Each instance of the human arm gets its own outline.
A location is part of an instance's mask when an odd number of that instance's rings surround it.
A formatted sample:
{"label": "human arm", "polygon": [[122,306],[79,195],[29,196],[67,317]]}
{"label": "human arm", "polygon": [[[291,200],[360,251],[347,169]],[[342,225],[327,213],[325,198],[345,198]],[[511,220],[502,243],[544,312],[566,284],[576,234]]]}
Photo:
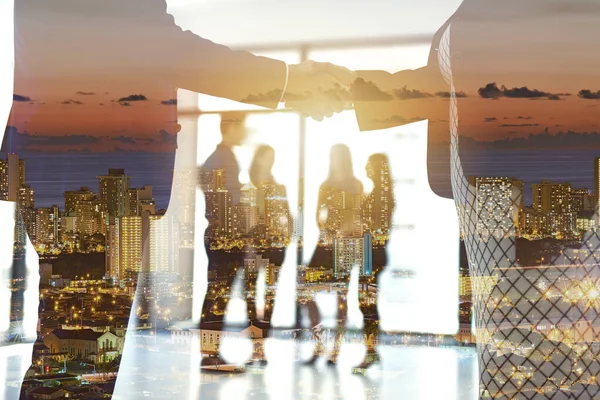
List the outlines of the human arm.
{"label": "human arm", "polygon": [[144,32],[126,39],[129,43],[129,56],[131,60],[145,66],[150,66],[157,78],[179,88],[236,101],[272,108],[276,107],[281,99],[287,80],[287,66],[283,61],[257,56],[249,52],[233,50],[226,46],[218,44],[179,27],[172,16],[167,11],[166,0],[132,0],[116,2],[114,0],[107,3],[120,10],[137,32]]}
{"label": "human arm", "polygon": [[452,20],[450,18],[438,31],[432,40],[432,44],[427,65],[421,68],[410,70],[403,70],[393,73],[377,70],[368,70],[356,71],[357,77],[352,86],[352,93],[358,126],[361,131],[383,129],[399,126],[418,121],[429,119],[434,115],[439,115],[442,108],[447,109],[448,105],[446,101],[450,96],[449,87],[440,72],[438,61],[438,50],[440,39]]}

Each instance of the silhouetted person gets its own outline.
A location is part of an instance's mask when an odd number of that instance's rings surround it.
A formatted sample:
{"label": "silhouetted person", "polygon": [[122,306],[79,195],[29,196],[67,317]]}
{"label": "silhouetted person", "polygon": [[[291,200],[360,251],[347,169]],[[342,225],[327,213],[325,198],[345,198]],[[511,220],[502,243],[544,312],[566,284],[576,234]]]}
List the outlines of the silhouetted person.
{"label": "silhouetted person", "polygon": [[362,228],[360,218],[363,193],[363,185],[353,174],[351,154],[349,148],[343,144],[336,144],[330,149],[330,166],[328,179],[320,185],[317,212],[317,223],[321,231],[321,239],[331,243],[335,237],[361,235]]}
{"label": "silhouetted person", "polygon": [[[369,156],[366,168],[367,176],[373,183],[373,190],[364,198],[363,208],[366,219],[365,224],[370,233],[379,241],[384,241],[385,247],[383,254],[382,267],[377,273],[382,273],[388,262],[387,249],[389,238],[392,228],[392,222],[395,205],[395,201],[393,189],[393,183],[387,155],[380,153]],[[376,339],[379,333],[379,316],[377,302],[374,307],[364,306],[360,308],[363,314],[363,330],[367,335],[372,334]],[[379,358],[379,354],[375,354],[375,359]]]}
{"label": "silhouetted person", "polygon": [[[257,189],[257,199],[259,210],[259,218],[265,226],[270,241],[275,239],[274,232],[280,237],[284,236],[286,244],[290,242],[293,223],[289,208],[285,186],[277,182],[273,175],[273,168],[275,160],[275,151],[270,145],[262,145],[257,148],[249,172],[251,182]],[[316,304],[313,299],[301,304],[296,300],[296,328],[312,329],[320,323],[320,315]],[[307,312],[308,323],[304,325],[304,312]],[[285,261],[285,248],[281,259]]]}
{"label": "silhouetted person", "polygon": [[[103,170],[120,166],[119,156],[128,157],[123,151],[148,152],[139,158],[155,171],[172,171],[177,140],[177,88],[275,109],[281,100],[319,120],[341,110],[342,101],[323,95],[320,88],[349,83],[353,76],[347,69],[324,63],[306,63],[294,65],[240,51],[235,51],[180,29],[166,10],[165,0],[52,0],[18,0],[14,4],[15,40],[15,75],[13,102],[9,125],[5,133],[2,150],[14,153],[35,152],[49,155],[66,151],[89,152],[86,163],[104,166]],[[79,159],[68,160],[73,164],[59,166],[48,157],[48,163],[39,169],[40,180],[67,181],[67,169],[80,169]],[[36,204],[49,206],[54,202],[39,190]],[[26,240],[20,234],[16,254],[23,253]],[[1,201],[17,202],[14,192],[2,195]],[[27,340],[35,340],[34,328],[25,326]],[[112,152],[116,156],[109,162],[98,154]],[[171,181],[158,183],[170,189]],[[301,96],[308,91],[316,96]],[[3,219],[15,216],[3,215]],[[29,236],[34,237],[29,227]]]}
{"label": "silhouetted person", "polygon": [[[212,246],[218,243],[220,239],[231,239],[233,234],[232,220],[227,210],[241,202],[241,184],[239,180],[240,167],[233,150],[235,147],[243,145],[247,137],[246,114],[241,112],[226,112],[221,115],[220,130],[222,140],[199,169],[199,182],[205,198],[205,216],[208,221],[208,227],[204,235],[204,241],[209,263],[208,270],[215,273],[218,281],[224,278],[228,294],[232,288],[236,274],[236,268],[242,267],[233,262],[224,263],[213,250]],[[209,281],[209,287],[214,288],[215,282]],[[204,314],[211,312],[203,307]]]}
{"label": "silhouetted person", "polygon": [[[283,184],[278,183],[273,175],[273,168],[275,161],[275,151],[270,145],[261,145],[256,150],[252,161],[249,170],[250,181],[256,189],[256,196],[254,205],[257,209],[257,224],[263,228],[262,230],[254,230],[252,239],[258,239],[257,235],[261,235],[260,239],[265,239],[270,243],[274,243],[277,239],[287,245],[291,237],[291,230],[293,222],[290,212],[286,188]],[[261,319],[266,315],[265,310],[256,310],[262,315],[256,315]],[[285,258],[285,246],[280,258],[283,262]],[[257,283],[264,286],[265,281]],[[247,252],[254,254],[253,250]]]}
{"label": "silhouetted person", "polygon": [[[362,227],[361,208],[364,192],[362,183],[354,176],[351,152],[345,144],[335,144],[330,151],[330,164],[328,178],[320,185],[316,219],[321,233],[320,242],[326,245],[332,245],[335,252],[335,241],[339,238],[362,237]],[[337,319],[339,323],[338,330],[338,335],[343,335],[345,331],[346,311],[342,296],[338,295]],[[352,270],[338,270],[334,264],[334,278],[348,280]],[[338,353],[337,339],[333,352]]]}
{"label": "silhouetted person", "polygon": [[220,131],[222,140],[200,168],[201,173],[200,180],[200,185],[212,185],[212,190],[226,190],[231,197],[231,204],[236,204],[240,202],[242,185],[239,181],[239,175],[240,171],[239,164],[233,150],[236,147],[243,145],[247,137],[246,114],[241,112],[226,112],[221,114]]}
{"label": "silhouetted person", "polygon": [[[599,230],[593,228],[582,234],[576,227],[571,202],[556,194],[565,187],[547,182],[534,189],[533,208],[524,208],[518,182],[507,178],[477,178],[514,176],[517,180],[525,178],[539,182],[553,175],[563,181],[578,160],[587,158],[589,169],[573,176],[573,182],[586,175],[592,183],[594,154],[570,153],[574,149],[598,148],[599,143],[597,134],[600,118],[595,104],[600,96],[598,43],[600,3],[586,0],[541,0],[521,1],[465,0],[434,36],[426,67],[390,73],[382,71],[359,71],[353,90],[357,120],[360,130],[386,129],[428,119],[428,161],[430,186],[437,195],[454,198],[472,280],[495,278],[493,283],[473,286],[473,325],[477,331],[481,391],[492,397],[518,397],[521,391],[551,397],[567,389],[574,398],[598,398],[598,385],[588,385],[585,377],[575,384],[571,370],[579,358],[589,360],[578,371],[579,376],[591,376],[598,368],[598,354],[582,356],[574,349],[599,339],[598,330],[569,329],[573,326],[592,326],[598,315],[597,308],[584,299],[569,301],[573,285],[586,281],[594,298],[599,284],[597,277]],[[537,231],[538,236],[567,239],[569,247],[560,250],[560,256],[542,258],[543,266],[520,265],[517,249],[527,242],[526,230]],[[526,383],[516,376],[507,378],[504,372],[525,364],[530,365]],[[558,328],[545,335],[544,340],[531,338],[538,327],[548,322]],[[552,295],[533,290],[535,281],[552,288]],[[506,150],[533,150],[534,158]],[[513,216],[518,212],[528,214],[523,224]],[[558,269],[571,271],[560,279],[556,279]],[[567,373],[559,373],[554,365],[561,365]],[[513,351],[499,344],[511,342]],[[534,357],[542,350],[550,356]],[[529,346],[527,353],[517,350]],[[519,163],[524,171],[514,170]],[[430,234],[435,239],[435,226]],[[532,269],[526,275],[523,268]]]}
{"label": "silhouetted person", "polygon": [[256,151],[249,172],[251,182],[257,189],[257,203],[259,214],[259,221],[265,226],[267,235],[269,240],[277,240],[289,243],[291,236],[293,224],[288,203],[286,187],[275,180],[272,169],[275,161],[275,153],[273,147],[266,145],[262,145]]}

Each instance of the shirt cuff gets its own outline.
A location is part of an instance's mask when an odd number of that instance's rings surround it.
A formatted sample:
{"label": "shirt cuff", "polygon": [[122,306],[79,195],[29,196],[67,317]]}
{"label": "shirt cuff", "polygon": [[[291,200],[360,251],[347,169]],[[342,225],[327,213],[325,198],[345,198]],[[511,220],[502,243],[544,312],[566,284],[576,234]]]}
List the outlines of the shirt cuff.
{"label": "shirt cuff", "polygon": [[280,104],[283,100],[286,92],[289,76],[289,66],[286,62],[285,64],[286,68],[286,74],[285,81],[283,89],[280,100],[279,99]]}

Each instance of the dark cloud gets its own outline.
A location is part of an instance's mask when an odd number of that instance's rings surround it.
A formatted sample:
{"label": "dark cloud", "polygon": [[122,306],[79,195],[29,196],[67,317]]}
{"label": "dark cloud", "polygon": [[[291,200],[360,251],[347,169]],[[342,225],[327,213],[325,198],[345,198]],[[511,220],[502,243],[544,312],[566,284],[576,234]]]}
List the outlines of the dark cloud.
{"label": "dark cloud", "polygon": [[502,124],[498,126],[503,127],[531,127],[540,126],[539,124],[535,123],[530,123],[532,124],[526,123],[524,124]]}
{"label": "dark cloud", "polygon": [[24,151],[29,151],[33,147],[56,146],[73,146],[92,145],[99,142],[103,137],[93,136],[82,134],[68,135],[54,136],[39,134],[32,134],[20,132],[13,126],[8,126],[5,131],[5,137],[3,151],[9,151],[13,152]]}
{"label": "dark cloud", "polygon": [[587,89],[583,89],[579,91],[578,96],[580,98],[588,100],[595,100],[600,99],[600,90],[595,92],[590,91],[592,90]]}
{"label": "dark cloud", "polygon": [[[436,91],[435,96],[445,98],[449,98],[451,97],[451,93],[450,92],[442,91],[441,92],[437,92]],[[458,91],[460,92],[455,92],[455,97],[458,98],[463,98],[467,97],[466,93],[463,91]]]}
{"label": "dark cloud", "polygon": [[132,137],[123,136],[119,136],[117,137],[113,137],[112,140],[127,144],[134,144],[136,143],[136,139]]}
{"label": "dark cloud", "polygon": [[171,134],[168,132],[164,130],[159,130],[159,135],[160,143],[167,144],[177,144],[177,135],[175,134]]}
{"label": "dark cloud", "polygon": [[370,81],[366,81],[362,78],[357,78],[353,84],[352,88],[352,92],[353,96],[356,101],[388,101],[394,97],[390,94],[381,90],[376,84]]}
{"label": "dark cloud", "polygon": [[489,83],[485,86],[478,89],[479,96],[483,98],[496,99],[503,97],[508,98],[518,98],[539,99],[546,98],[550,100],[560,100],[559,95],[541,91],[534,89],[532,90],[525,86],[519,88],[515,87],[510,89],[503,85],[499,89],[495,82]]}
{"label": "dark cloud", "polygon": [[433,95],[425,92],[423,92],[417,89],[408,89],[406,85],[403,88],[394,90],[394,96],[400,100],[406,100],[415,99],[428,98],[433,97]]}
{"label": "dark cloud", "polygon": [[148,100],[146,96],[141,94],[135,94],[124,97],[123,97],[118,100],[118,102],[129,102],[140,101],[144,101]]}
{"label": "dark cloud", "polygon": [[32,100],[30,97],[17,94],[13,94],[13,101],[20,102],[31,102]]}
{"label": "dark cloud", "polygon": [[558,149],[562,150],[567,149],[600,149],[600,132],[576,132],[570,131],[551,134],[546,127],[542,133],[533,134],[523,137],[515,137],[492,141],[479,141],[471,137],[461,137],[459,142],[461,149],[475,149],[512,150],[535,149],[551,150]]}
{"label": "dark cloud", "polygon": [[100,106],[104,106],[104,103],[99,103]]}
{"label": "dark cloud", "polygon": [[168,99],[170,100],[165,100],[161,101],[161,104],[164,105],[177,105],[177,99]]}
{"label": "dark cloud", "polygon": [[495,117],[486,117],[485,119],[484,117],[484,122],[490,122],[497,121],[497,118]]}
{"label": "dark cloud", "polygon": [[69,99],[64,101],[63,101],[59,104],[68,105],[81,105],[84,104],[80,101],[72,100],[73,99]]}
{"label": "dark cloud", "polygon": [[530,120],[533,118],[530,116],[518,116],[515,118],[520,119],[526,120]]}
{"label": "dark cloud", "polygon": [[282,90],[278,89],[275,89],[268,92],[260,94],[255,94],[247,96],[245,99],[241,100],[241,102],[254,104],[267,103],[279,102],[282,96]]}
{"label": "dark cloud", "polygon": [[120,102],[122,103],[118,103],[122,106],[127,107],[131,106],[131,104],[127,102]]}
{"label": "dark cloud", "polygon": [[[400,115],[395,115],[385,119],[373,119],[372,122],[378,124],[382,124],[386,126],[397,125],[407,124],[420,121],[428,119],[420,116],[413,117],[409,119],[404,117]],[[433,123],[440,121],[429,121]],[[442,122],[446,122],[448,121],[440,120]]]}
{"label": "dark cloud", "polygon": [[94,92],[89,92],[79,91],[75,93],[78,95],[80,95],[89,96],[97,94]]}

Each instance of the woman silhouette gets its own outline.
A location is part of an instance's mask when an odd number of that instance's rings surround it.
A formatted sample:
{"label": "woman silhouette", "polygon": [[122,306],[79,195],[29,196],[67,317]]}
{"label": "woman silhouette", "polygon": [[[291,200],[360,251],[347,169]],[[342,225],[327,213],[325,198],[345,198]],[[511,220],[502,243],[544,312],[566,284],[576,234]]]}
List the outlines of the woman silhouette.
{"label": "woman silhouette", "polygon": [[[363,237],[363,228],[361,207],[364,194],[362,183],[354,176],[351,153],[348,147],[343,144],[337,144],[331,147],[330,156],[330,165],[328,178],[320,185],[316,219],[320,230],[320,245],[327,247],[335,246],[336,240],[342,238]],[[338,350],[339,337],[345,333],[346,310],[342,295],[338,294],[337,318],[340,322],[331,359],[335,359]],[[352,268],[346,269],[334,265],[334,277],[338,279],[345,279],[350,275]]]}
{"label": "woman silhouette", "polygon": [[[275,160],[275,151],[270,145],[261,145],[256,150],[249,170],[250,180],[253,185],[257,188],[256,201],[258,212],[258,222],[263,226],[270,243],[278,242],[287,245],[291,239],[292,227],[293,225],[288,203],[286,189],[284,185],[277,182],[273,175],[272,171]],[[265,316],[265,312],[264,305],[263,299],[257,299],[257,318],[262,320]],[[264,287],[264,281],[257,282],[257,286]],[[285,259],[285,245],[283,248],[282,260]],[[264,276],[264,273],[258,276]]]}
{"label": "woman silhouette", "polygon": [[320,186],[317,213],[317,223],[321,231],[321,243],[332,244],[335,237],[344,236],[361,236],[361,206],[363,194],[363,184],[354,176],[350,150],[345,144],[336,144],[331,148],[330,157],[330,167],[328,179]]}

